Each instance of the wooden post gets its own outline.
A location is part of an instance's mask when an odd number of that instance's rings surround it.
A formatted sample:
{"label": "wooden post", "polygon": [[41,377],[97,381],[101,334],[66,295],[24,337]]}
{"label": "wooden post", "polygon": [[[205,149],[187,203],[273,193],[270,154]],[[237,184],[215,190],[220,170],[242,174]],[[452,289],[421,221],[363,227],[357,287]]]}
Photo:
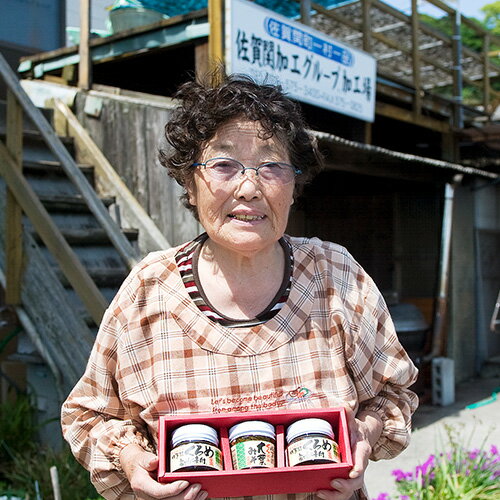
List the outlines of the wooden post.
{"label": "wooden post", "polygon": [[[22,210],[11,190],[7,189],[5,216],[6,271],[6,303],[12,305],[19,305],[21,302],[21,289],[23,266],[23,243]],[[18,169],[22,172],[23,124],[23,115],[21,106],[11,91],[7,89],[7,123],[6,146]]]}
{"label": "wooden post", "polygon": [[484,34],[483,53],[483,105],[485,114],[489,114],[490,102],[490,89],[489,66],[490,64],[489,59],[489,55],[490,37],[488,33]]}
{"label": "wooden post", "polygon": [[462,91],[463,86],[462,75],[462,50],[461,27],[461,15],[459,11],[454,11],[454,21],[453,48],[453,84],[454,114],[453,125],[457,128],[462,128],[463,126]]}
{"label": "wooden post", "polygon": [[224,0],[208,0],[208,14],[210,30],[209,35],[209,45],[208,49],[209,65],[211,69],[216,69],[220,64],[224,64],[224,48],[223,44],[224,34],[224,18],[223,14],[224,4]]}
{"label": "wooden post", "polygon": [[306,25],[309,26],[311,25],[311,0],[300,0],[300,10],[301,22]]}
{"label": "wooden post", "polygon": [[89,42],[90,40],[90,0],[80,0],[80,32],[79,55],[78,83],[78,87],[87,91],[91,86],[91,62]]}
{"label": "wooden post", "polygon": [[367,52],[371,52],[371,47],[372,43],[371,36],[371,0],[363,0],[362,4],[362,8],[363,42],[363,50]]}
{"label": "wooden post", "polygon": [[418,0],[412,0],[411,22],[412,36],[412,51],[413,73],[413,84],[415,91],[413,102],[413,111],[415,116],[419,116],[421,113],[421,83],[420,64],[419,41],[419,35],[420,29],[419,25]]}
{"label": "wooden post", "polygon": [[365,122],[364,127],[364,143],[367,144],[371,144],[372,142],[372,123],[370,122]]}
{"label": "wooden post", "polygon": [[208,48],[209,44],[207,43],[203,43],[195,46],[195,70],[196,78],[199,80],[203,78],[203,76],[207,74],[209,70]]}
{"label": "wooden post", "polygon": [[[363,40],[363,50],[367,52],[371,52],[372,48],[371,23],[371,0],[363,0],[362,5],[362,18]],[[365,122],[364,127],[364,144],[372,144],[372,124],[369,122]]]}

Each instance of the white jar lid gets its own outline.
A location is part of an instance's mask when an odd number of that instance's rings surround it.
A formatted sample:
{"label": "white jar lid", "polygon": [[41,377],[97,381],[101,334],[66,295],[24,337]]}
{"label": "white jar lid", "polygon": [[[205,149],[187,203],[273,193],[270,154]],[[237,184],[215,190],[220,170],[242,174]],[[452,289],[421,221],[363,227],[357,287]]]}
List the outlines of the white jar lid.
{"label": "white jar lid", "polygon": [[198,440],[201,441],[208,441],[217,446],[219,445],[219,441],[217,433],[215,429],[205,424],[187,424],[175,429],[172,433],[171,437],[172,447],[176,446],[180,443],[187,440],[194,441]]}
{"label": "white jar lid", "polygon": [[314,418],[308,418],[299,420],[293,423],[288,427],[286,435],[287,444],[297,437],[305,434],[318,433],[323,434],[333,439],[334,437],[334,433],[331,424],[324,419]]}
{"label": "white jar lid", "polygon": [[268,438],[275,439],[275,430],[273,425],[263,421],[253,420],[255,421],[250,421],[242,422],[231,427],[229,431],[229,442],[244,436],[252,436],[252,435],[268,437]]}

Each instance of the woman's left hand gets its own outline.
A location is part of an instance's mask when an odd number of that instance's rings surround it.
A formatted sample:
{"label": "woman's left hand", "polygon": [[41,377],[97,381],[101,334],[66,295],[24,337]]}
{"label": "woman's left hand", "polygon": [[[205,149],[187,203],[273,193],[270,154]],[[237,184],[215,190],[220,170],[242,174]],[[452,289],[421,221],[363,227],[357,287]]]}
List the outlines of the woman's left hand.
{"label": "woman's left hand", "polygon": [[316,495],[320,498],[326,500],[349,500],[356,490],[362,489],[364,482],[364,473],[368,464],[369,458],[372,452],[372,448],[380,436],[382,429],[382,423],[378,416],[372,412],[361,412],[355,418],[352,411],[347,409],[348,422],[353,462],[353,467],[350,472],[348,479],[336,478],[330,484],[333,490],[317,490]]}

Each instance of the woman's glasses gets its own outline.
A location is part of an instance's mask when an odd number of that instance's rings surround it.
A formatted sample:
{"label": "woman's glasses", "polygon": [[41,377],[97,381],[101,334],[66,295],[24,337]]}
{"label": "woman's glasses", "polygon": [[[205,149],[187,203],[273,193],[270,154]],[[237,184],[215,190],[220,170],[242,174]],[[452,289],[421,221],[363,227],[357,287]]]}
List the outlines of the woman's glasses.
{"label": "woman's glasses", "polygon": [[240,179],[244,174],[246,170],[254,170],[259,180],[264,183],[275,185],[285,185],[290,183],[294,180],[295,176],[301,174],[301,170],[298,169],[289,164],[282,162],[265,162],[256,167],[246,167],[240,162],[234,159],[230,158],[219,157],[210,159],[202,163],[193,163],[193,166],[203,166],[213,180],[220,182],[231,182]]}

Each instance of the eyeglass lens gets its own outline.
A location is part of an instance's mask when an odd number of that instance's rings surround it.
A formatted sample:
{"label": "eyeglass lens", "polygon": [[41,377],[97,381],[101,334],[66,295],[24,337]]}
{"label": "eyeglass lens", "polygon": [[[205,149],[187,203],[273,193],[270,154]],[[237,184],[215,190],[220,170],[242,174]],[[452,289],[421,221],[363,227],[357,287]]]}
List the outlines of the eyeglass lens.
{"label": "eyeglass lens", "polygon": [[265,182],[273,184],[286,184],[292,182],[295,176],[295,169],[290,165],[280,162],[270,162],[264,163],[256,167],[246,167],[238,161],[230,158],[215,158],[206,161],[205,165],[208,172],[214,179],[227,182],[237,179],[247,170],[254,170],[260,179]]}

